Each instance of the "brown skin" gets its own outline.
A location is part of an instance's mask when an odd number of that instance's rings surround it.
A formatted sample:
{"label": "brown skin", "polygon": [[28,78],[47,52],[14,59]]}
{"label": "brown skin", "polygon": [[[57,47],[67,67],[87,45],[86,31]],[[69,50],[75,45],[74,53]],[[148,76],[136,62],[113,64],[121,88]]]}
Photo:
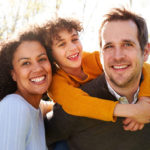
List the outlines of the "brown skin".
{"label": "brown skin", "polygon": [[24,97],[33,107],[38,108],[39,108],[39,104],[42,97],[42,94],[46,92],[51,82],[52,78],[51,69],[51,65],[49,61],[47,56],[46,51],[42,45],[39,42],[35,41],[26,41],[22,43],[21,43],[14,54],[13,63],[13,69],[11,73],[12,75],[13,80],[16,81],[17,85],[17,89],[16,93]]}

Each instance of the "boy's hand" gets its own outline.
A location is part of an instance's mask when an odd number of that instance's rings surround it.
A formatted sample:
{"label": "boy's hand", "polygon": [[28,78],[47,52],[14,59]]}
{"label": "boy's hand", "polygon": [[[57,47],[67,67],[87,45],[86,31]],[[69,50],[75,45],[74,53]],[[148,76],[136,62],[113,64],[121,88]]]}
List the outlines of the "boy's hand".
{"label": "boy's hand", "polygon": [[123,126],[124,130],[129,131],[133,131],[142,130],[144,126],[144,124],[143,123],[139,123],[134,120],[130,118],[125,118],[127,119],[123,120],[123,124],[125,124]]}

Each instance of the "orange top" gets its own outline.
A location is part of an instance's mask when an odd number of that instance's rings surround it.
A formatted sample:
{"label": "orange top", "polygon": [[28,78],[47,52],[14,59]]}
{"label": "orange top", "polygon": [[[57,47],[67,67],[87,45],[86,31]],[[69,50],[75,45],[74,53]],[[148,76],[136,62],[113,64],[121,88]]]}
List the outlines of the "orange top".
{"label": "orange top", "polygon": [[[102,67],[100,63],[100,55],[98,51],[96,51],[92,53],[84,52],[83,54],[82,63],[82,67],[84,72],[88,77],[84,80],[82,80],[72,75],[68,74],[61,69],[59,69],[55,75],[53,77],[53,81],[49,90],[48,91],[49,96],[56,102],[60,104],[67,113],[78,116],[82,116],[107,121],[113,121],[117,120],[113,117],[113,113],[115,106],[118,102],[119,101],[116,101],[106,100],[94,97],[89,96],[89,95],[77,87],[91,80],[96,78],[98,76],[103,73]],[[146,79],[141,85],[140,91],[141,93],[140,97],[141,96],[145,96],[150,96],[150,92],[149,91],[149,95],[148,94],[148,88],[150,90],[150,86],[147,86],[147,84],[150,79]],[[150,73],[150,68],[148,73],[145,69],[143,73],[145,77],[148,78],[148,74]],[[149,66],[146,67],[150,67],[150,64]]]}

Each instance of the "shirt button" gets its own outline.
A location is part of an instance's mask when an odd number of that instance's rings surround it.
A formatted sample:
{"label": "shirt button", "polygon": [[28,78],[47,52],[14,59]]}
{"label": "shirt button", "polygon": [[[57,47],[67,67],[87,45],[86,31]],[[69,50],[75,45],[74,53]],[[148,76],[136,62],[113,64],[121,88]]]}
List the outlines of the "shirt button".
{"label": "shirt button", "polygon": [[120,103],[123,104],[129,104],[128,101],[126,97],[120,97],[119,100]]}

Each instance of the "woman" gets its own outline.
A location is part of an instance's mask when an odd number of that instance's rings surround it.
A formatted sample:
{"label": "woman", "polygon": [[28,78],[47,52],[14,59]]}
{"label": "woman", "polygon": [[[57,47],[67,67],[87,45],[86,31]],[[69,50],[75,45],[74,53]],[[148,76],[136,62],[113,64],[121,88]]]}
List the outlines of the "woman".
{"label": "woman", "polygon": [[43,118],[39,106],[42,96],[47,90],[51,83],[52,77],[52,71],[51,66],[52,60],[51,55],[45,46],[40,30],[39,28],[22,33],[18,38],[8,42],[2,45],[0,55],[0,102],[0,134],[1,136],[0,141],[0,145],[1,149],[6,150],[46,150],[45,133],[44,129]]}

